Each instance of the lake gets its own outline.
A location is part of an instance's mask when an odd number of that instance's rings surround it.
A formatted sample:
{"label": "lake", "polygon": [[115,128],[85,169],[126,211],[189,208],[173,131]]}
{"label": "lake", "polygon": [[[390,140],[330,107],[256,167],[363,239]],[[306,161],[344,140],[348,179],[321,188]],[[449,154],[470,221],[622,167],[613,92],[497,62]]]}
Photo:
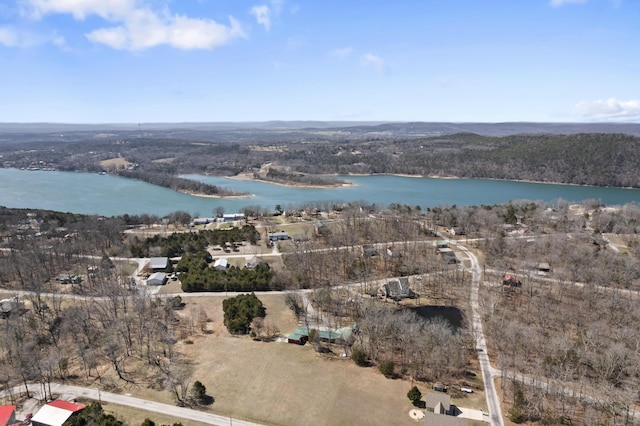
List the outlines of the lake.
{"label": "lake", "polygon": [[375,176],[338,176],[355,184],[350,187],[321,189],[311,188],[294,188],[260,182],[238,180],[212,176],[186,175],[184,177],[223,187],[234,191],[253,193],[255,197],[222,199],[196,197],[138,181],[107,175],[51,171],[33,171],[14,169],[0,169],[0,205],[15,208],[30,208],[109,216],[125,214],[149,214],[164,215],[177,210],[184,210],[193,215],[210,216],[215,208],[221,206],[227,213],[236,212],[249,205],[258,205],[272,209],[278,204],[285,208],[307,202],[322,201],[338,202],[361,201],[371,204],[385,205],[396,203],[420,207],[486,205],[503,203],[511,200],[554,201],[561,199],[571,202],[580,202],[587,199],[598,199],[606,205],[620,205],[631,202],[640,203],[640,189],[605,188],[475,179],[443,179],[419,178],[379,175]]}

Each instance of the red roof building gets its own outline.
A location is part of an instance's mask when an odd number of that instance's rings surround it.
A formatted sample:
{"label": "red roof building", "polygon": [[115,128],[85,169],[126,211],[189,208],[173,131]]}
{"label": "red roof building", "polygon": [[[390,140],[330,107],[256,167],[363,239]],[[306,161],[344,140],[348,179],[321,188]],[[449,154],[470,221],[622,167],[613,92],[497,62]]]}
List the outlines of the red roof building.
{"label": "red roof building", "polygon": [[31,421],[34,426],[62,426],[70,417],[84,409],[85,406],[71,402],[60,400],[55,400],[43,406],[34,416]]}
{"label": "red roof building", "polygon": [[0,426],[6,426],[15,423],[15,406],[0,406]]}

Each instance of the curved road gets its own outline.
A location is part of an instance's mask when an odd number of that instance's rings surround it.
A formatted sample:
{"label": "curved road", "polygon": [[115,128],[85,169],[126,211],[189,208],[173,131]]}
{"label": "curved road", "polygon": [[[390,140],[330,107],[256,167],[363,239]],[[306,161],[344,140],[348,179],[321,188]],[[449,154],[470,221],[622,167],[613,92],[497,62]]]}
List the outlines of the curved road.
{"label": "curved road", "polygon": [[[55,383],[51,383],[51,392],[55,394],[70,394],[75,397],[93,400],[102,402],[102,401],[160,414],[168,415],[183,420],[191,420],[213,425],[222,426],[228,426],[232,425],[243,426],[259,426],[259,424],[191,409],[156,402],[142,399],[131,396],[123,395],[100,391],[95,389],[72,386]],[[39,394],[42,388],[40,384],[30,384],[28,389],[36,395]],[[13,387],[13,392],[19,392],[25,388],[22,386]],[[3,395],[7,392],[0,393]]]}

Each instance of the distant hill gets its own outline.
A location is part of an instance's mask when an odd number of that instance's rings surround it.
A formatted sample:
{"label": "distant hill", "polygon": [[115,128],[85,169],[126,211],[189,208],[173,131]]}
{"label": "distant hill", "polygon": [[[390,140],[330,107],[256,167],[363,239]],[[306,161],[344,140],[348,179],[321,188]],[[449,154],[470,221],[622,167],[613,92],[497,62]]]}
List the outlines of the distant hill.
{"label": "distant hill", "polygon": [[156,137],[163,137],[162,133],[185,132],[192,132],[202,137],[208,133],[241,131],[250,132],[266,131],[276,133],[283,131],[289,132],[295,130],[305,133],[313,133],[330,130],[345,135],[361,135],[374,134],[398,137],[418,137],[439,136],[458,133],[474,133],[487,136],[504,136],[520,134],[561,134],[596,133],[619,133],[640,136],[640,123],[545,123],[523,122],[489,123],[408,122],[328,121],[268,121],[264,122],[222,122],[200,123],[132,123],[80,124],[50,123],[0,123],[0,134],[19,134],[23,136],[36,134],[59,138],[64,137],[64,133],[77,133],[82,138],[92,134],[101,134],[107,132],[123,133],[128,136],[139,134]]}

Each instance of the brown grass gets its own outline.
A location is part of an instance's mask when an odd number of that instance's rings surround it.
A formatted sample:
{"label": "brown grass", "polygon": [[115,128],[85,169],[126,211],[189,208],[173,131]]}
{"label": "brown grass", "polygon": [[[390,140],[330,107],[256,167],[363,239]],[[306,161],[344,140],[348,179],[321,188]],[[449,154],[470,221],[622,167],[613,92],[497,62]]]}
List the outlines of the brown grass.
{"label": "brown grass", "polygon": [[[192,345],[180,345],[180,350],[186,353],[195,365],[194,380],[201,380],[215,401],[211,408],[213,412],[267,424],[289,425],[310,424],[318,425],[363,424],[371,425],[414,424],[407,414],[411,407],[406,395],[411,386],[408,381],[387,379],[375,369],[357,367],[351,360],[319,355],[308,345],[304,347],[276,342],[267,343],[254,341],[245,336],[239,337],[230,336],[222,324],[221,298],[188,299],[187,311],[192,303],[199,303],[206,307],[212,334],[194,336]],[[283,295],[260,296],[267,307],[267,319],[271,319],[284,334],[292,331],[296,325],[295,320],[284,304]]]}
{"label": "brown grass", "polygon": [[120,168],[125,168],[132,164],[132,163],[121,157],[116,157],[118,158],[114,158],[106,160],[101,161],[100,164],[103,168],[115,167]]}

